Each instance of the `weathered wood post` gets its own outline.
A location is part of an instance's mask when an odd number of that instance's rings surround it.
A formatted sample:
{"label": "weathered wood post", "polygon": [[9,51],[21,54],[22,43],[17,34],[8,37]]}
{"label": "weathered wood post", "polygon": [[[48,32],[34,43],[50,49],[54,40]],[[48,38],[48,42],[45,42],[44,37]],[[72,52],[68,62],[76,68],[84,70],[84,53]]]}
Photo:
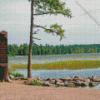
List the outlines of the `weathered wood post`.
{"label": "weathered wood post", "polygon": [[3,31],[1,32],[0,33],[0,79],[1,83],[3,81],[8,81],[8,59],[7,48],[7,43],[8,45],[7,41],[8,43],[7,38],[7,32]]}

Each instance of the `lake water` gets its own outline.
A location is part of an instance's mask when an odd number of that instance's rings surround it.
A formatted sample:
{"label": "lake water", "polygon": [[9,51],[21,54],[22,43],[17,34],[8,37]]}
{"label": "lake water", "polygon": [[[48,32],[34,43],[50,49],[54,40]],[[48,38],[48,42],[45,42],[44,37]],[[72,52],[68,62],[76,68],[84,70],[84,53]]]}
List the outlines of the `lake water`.
{"label": "lake water", "polygon": [[[69,77],[70,79],[70,77],[79,75],[80,76],[87,77],[91,75],[98,76],[100,76],[100,68],[95,68],[97,69],[89,69],[75,70],[65,70],[67,69],[61,70],[33,70],[31,71],[32,75],[32,77],[35,77],[40,76],[41,79],[44,79],[49,78],[51,78],[49,77],[54,78]],[[18,72],[25,75],[26,78],[27,76],[27,69],[20,69],[22,70],[18,70],[14,71],[14,73]],[[80,88],[87,88],[96,89],[100,89],[100,85],[95,86],[97,87],[88,87],[90,86],[84,87],[77,87]]]}
{"label": "lake water", "polygon": [[[60,61],[64,61],[75,60],[100,60],[100,53],[86,53],[82,54],[70,54],[56,55],[44,55],[36,56],[32,56],[32,64],[37,64],[48,63]],[[18,56],[14,57],[8,57],[8,61],[9,63],[20,64],[27,64],[28,62],[28,56]]]}
{"label": "lake water", "polygon": [[[90,69],[74,70],[65,70],[67,69],[59,70],[33,70],[31,71],[32,75],[32,77],[40,76],[41,79],[50,78],[50,77],[53,78],[68,77],[70,77],[78,75],[80,76],[87,77],[91,75],[98,76],[100,76],[100,68],[96,68],[94,69]],[[58,55],[54,55],[38,56],[33,56],[32,58],[32,62],[33,64],[38,63],[47,63],[61,61],[76,60],[100,60],[100,53],[89,53],[87,54],[72,54]],[[9,63],[20,64],[26,64],[28,63],[28,59],[27,61],[28,57],[26,56],[17,56],[15,57],[9,57],[8,59]],[[27,76],[27,69],[22,69],[14,71],[15,73],[17,72],[21,73],[25,75],[26,78]],[[96,89],[100,89],[100,85],[99,85],[95,87],[90,87]],[[89,87],[84,87],[87,88],[91,88]]]}

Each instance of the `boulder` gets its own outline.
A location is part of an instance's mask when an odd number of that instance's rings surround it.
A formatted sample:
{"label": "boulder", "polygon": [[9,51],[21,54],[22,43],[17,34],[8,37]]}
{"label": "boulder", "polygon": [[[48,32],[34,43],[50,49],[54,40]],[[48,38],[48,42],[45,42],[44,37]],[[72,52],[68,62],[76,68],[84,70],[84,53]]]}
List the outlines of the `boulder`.
{"label": "boulder", "polygon": [[65,86],[70,87],[75,87],[75,84],[73,83],[65,83]]}
{"label": "boulder", "polygon": [[16,77],[15,80],[28,80],[28,78],[22,77]]}
{"label": "boulder", "polygon": [[81,76],[74,76],[74,78],[79,79],[83,79],[83,77]]}
{"label": "boulder", "polygon": [[54,86],[48,82],[50,81],[44,81],[42,85],[45,86]]}
{"label": "boulder", "polygon": [[66,78],[58,78],[64,82],[67,81],[72,81],[72,79],[70,78],[64,77]]}
{"label": "boulder", "polygon": [[48,79],[45,79],[45,81],[49,81],[50,84],[55,84],[55,79],[50,78],[46,78]]}
{"label": "boulder", "polygon": [[51,81],[52,79],[53,78],[49,78],[45,79],[45,81]]}
{"label": "boulder", "polygon": [[96,77],[94,76],[90,76],[90,80],[93,81],[97,80],[96,79]]}
{"label": "boulder", "polygon": [[100,82],[100,77],[95,77],[97,78],[93,79],[93,81],[98,82]]}
{"label": "boulder", "polygon": [[83,82],[85,82],[90,83],[90,79],[84,79]]}
{"label": "boulder", "polygon": [[77,86],[81,86],[82,81],[78,81],[74,83],[76,87]]}
{"label": "boulder", "polygon": [[89,86],[97,86],[99,84],[96,82],[91,82],[90,81]]}
{"label": "boulder", "polygon": [[88,86],[89,83],[87,82],[83,82],[82,81],[81,86]]}
{"label": "boulder", "polygon": [[59,79],[55,79],[55,84],[58,82],[63,83],[63,81]]}
{"label": "boulder", "polygon": [[64,86],[66,84],[58,82],[55,84],[58,86]]}
{"label": "boulder", "polygon": [[27,80],[23,82],[27,85],[30,85],[31,82],[38,81],[36,78],[27,78]]}
{"label": "boulder", "polygon": [[13,80],[15,77],[13,75],[9,75],[9,78]]}
{"label": "boulder", "polygon": [[52,80],[49,81],[50,84],[55,84],[56,81],[52,79]]}
{"label": "boulder", "polygon": [[39,76],[35,77],[34,76],[33,80],[38,80],[39,82],[40,78]]}

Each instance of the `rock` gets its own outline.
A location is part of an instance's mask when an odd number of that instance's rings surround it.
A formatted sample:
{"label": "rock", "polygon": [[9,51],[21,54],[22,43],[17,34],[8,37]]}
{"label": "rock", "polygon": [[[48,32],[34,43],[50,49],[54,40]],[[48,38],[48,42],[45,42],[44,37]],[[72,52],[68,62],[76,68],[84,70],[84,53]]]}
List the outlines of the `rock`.
{"label": "rock", "polygon": [[74,83],[76,87],[77,86],[81,86],[82,81],[78,81]]}
{"label": "rock", "polygon": [[51,81],[52,79],[53,78],[49,78],[45,79],[45,81]]}
{"label": "rock", "polygon": [[54,80],[50,80],[49,83],[51,84],[55,84],[56,81]]}
{"label": "rock", "polygon": [[75,87],[75,84],[73,83],[65,83],[65,86],[70,87]]}
{"label": "rock", "polygon": [[67,81],[72,81],[72,79],[70,78],[64,77],[66,78],[58,78],[64,82]]}
{"label": "rock", "polygon": [[32,78],[28,78],[27,81],[34,81],[36,79]]}
{"label": "rock", "polygon": [[54,86],[48,82],[50,81],[44,81],[43,84],[43,86]]}
{"label": "rock", "polygon": [[83,79],[83,77],[81,76],[74,76],[74,78],[79,79]]}
{"label": "rock", "polygon": [[83,82],[85,82],[90,83],[90,79],[84,79]]}
{"label": "rock", "polygon": [[15,80],[28,80],[28,78],[22,77],[16,77]]}
{"label": "rock", "polygon": [[90,80],[93,81],[97,80],[96,79],[96,77],[94,76],[90,76]]}
{"label": "rock", "polygon": [[9,75],[9,78],[13,80],[15,77],[13,75]]}
{"label": "rock", "polygon": [[55,79],[49,78],[44,81],[49,81],[50,84],[55,84]]}
{"label": "rock", "polygon": [[89,83],[87,82],[83,82],[82,81],[81,86],[88,86]]}
{"label": "rock", "polygon": [[55,84],[58,82],[63,83],[63,81],[59,79],[55,79]]}
{"label": "rock", "polygon": [[8,76],[8,80],[6,81],[11,82],[12,82],[12,81]]}
{"label": "rock", "polygon": [[21,80],[27,80],[29,78],[22,77]]}
{"label": "rock", "polygon": [[64,83],[57,82],[56,85],[59,86],[64,86]]}
{"label": "rock", "polygon": [[43,80],[38,81],[43,85],[43,83],[46,81]]}
{"label": "rock", "polygon": [[25,81],[23,82],[27,85],[30,85],[31,82],[38,81],[36,78],[29,78]]}
{"label": "rock", "polygon": [[98,82],[100,82],[100,77],[95,77],[97,78],[93,79],[93,81]]}
{"label": "rock", "polygon": [[89,86],[97,86],[99,84],[95,82],[91,82],[90,81]]}
{"label": "rock", "polygon": [[40,79],[39,75],[38,77],[35,77],[32,79],[36,80],[40,80]]}

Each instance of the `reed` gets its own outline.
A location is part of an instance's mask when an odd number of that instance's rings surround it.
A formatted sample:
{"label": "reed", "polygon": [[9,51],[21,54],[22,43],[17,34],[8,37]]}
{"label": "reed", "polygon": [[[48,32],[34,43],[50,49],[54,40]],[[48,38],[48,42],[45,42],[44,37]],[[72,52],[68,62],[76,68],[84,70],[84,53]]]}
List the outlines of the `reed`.
{"label": "reed", "polygon": [[[98,60],[89,60],[81,61],[77,60],[79,61],[64,61],[52,63],[38,64],[32,64],[31,68],[35,70],[40,70],[38,69],[43,70],[43,69],[50,70],[57,70],[64,69],[73,70],[82,69],[86,69],[99,68],[100,66],[100,61]],[[22,69],[27,69],[27,63],[26,65],[24,64],[16,65],[18,64],[10,64],[11,68],[11,70]]]}

